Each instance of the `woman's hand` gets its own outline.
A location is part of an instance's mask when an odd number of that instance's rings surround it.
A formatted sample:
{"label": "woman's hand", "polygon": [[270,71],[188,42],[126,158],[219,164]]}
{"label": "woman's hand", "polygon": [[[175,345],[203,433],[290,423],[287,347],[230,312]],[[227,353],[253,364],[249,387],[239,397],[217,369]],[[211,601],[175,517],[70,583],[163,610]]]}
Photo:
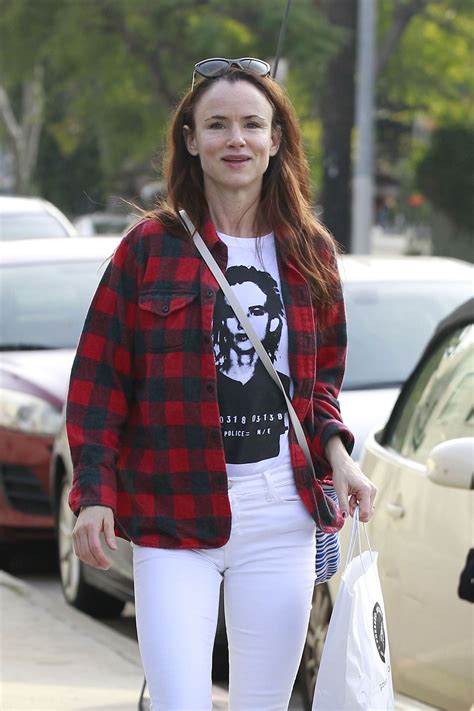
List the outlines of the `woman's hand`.
{"label": "woman's hand", "polygon": [[361,522],[368,522],[372,516],[375,510],[374,502],[377,491],[375,486],[363,473],[347,452],[339,436],[332,436],[328,442],[326,448],[326,454],[333,470],[333,484],[339,500],[339,505],[344,517],[353,516],[356,506],[359,505],[359,517]]}
{"label": "woman's hand", "polygon": [[110,566],[110,562],[105,555],[100,542],[99,534],[103,532],[107,546],[112,550],[117,550],[117,546],[115,540],[113,512],[111,508],[102,506],[88,506],[81,509],[73,531],[73,541],[74,551],[77,557],[82,561],[87,564],[97,568],[107,570]]}

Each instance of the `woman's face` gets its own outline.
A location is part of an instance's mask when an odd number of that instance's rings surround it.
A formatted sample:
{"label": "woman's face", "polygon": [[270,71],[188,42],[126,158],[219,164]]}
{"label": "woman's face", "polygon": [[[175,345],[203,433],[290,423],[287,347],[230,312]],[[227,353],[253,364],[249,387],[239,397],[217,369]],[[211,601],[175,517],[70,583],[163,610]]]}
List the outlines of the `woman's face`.
{"label": "woman's face", "polygon": [[232,190],[260,191],[262,178],[268,166],[270,157],[277,153],[279,145],[279,131],[272,128],[272,106],[264,95],[252,84],[244,80],[233,83],[223,80],[216,80],[197,102],[194,116],[195,126],[194,131],[185,126],[184,134],[188,150],[193,156],[199,156],[204,177],[205,192],[213,191]]}

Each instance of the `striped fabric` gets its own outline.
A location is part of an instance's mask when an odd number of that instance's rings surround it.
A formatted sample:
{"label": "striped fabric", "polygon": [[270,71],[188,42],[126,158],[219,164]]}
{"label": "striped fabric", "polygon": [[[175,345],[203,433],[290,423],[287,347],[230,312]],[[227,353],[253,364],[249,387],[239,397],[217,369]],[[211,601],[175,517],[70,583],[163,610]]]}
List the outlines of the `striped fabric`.
{"label": "striped fabric", "polygon": [[[315,567],[316,577],[315,584],[320,584],[325,582],[333,576],[337,571],[340,560],[340,546],[339,533],[326,533],[318,528],[316,530],[316,562]],[[338,498],[333,486],[330,484],[322,483],[322,487],[325,494],[338,504]]]}

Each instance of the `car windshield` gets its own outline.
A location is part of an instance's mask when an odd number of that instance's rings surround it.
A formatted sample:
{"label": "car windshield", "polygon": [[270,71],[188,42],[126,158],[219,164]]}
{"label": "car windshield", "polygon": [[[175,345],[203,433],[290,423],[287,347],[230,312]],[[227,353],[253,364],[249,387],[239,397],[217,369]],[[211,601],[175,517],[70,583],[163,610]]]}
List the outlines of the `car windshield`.
{"label": "car windshield", "polygon": [[107,260],[101,259],[78,262],[56,263],[47,263],[32,265],[15,265],[3,267],[0,278],[0,298],[1,310],[0,333],[0,350],[18,350],[76,348],[87,310],[101,275],[105,269]]}
{"label": "car windshield", "polygon": [[0,240],[16,240],[42,238],[60,238],[67,237],[68,233],[61,223],[51,215],[45,212],[37,212],[39,213],[19,214],[4,214],[0,215]]}
{"label": "car windshield", "polygon": [[347,283],[344,288],[347,317],[348,341],[348,351],[344,390],[375,387],[392,387],[401,385],[410,374],[440,320],[445,317],[455,308],[472,296],[474,286],[470,281],[438,282],[423,282]]}

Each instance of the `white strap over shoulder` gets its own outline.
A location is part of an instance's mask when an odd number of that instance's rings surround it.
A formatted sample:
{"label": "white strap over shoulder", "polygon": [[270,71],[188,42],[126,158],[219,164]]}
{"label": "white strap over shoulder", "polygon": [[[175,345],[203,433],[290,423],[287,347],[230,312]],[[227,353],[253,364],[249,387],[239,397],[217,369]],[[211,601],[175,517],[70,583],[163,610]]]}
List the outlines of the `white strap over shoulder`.
{"label": "white strap over shoulder", "polygon": [[272,379],[281,390],[284,396],[293,428],[298,442],[305,456],[314,478],[316,477],[311,455],[304,431],[291,402],[288,397],[280,378],[269,356],[248,319],[225,276],[184,209],[180,209],[179,214],[194,243],[226,297],[226,298],[247,334],[262,362]]}

